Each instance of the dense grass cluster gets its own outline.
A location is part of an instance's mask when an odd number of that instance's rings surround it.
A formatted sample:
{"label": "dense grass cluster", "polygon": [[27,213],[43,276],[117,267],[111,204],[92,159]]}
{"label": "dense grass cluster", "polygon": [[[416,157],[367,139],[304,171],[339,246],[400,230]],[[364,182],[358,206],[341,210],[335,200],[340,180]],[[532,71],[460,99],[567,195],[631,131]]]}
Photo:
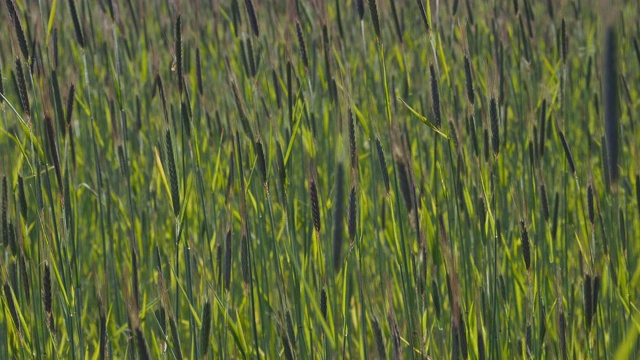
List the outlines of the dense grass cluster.
{"label": "dense grass cluster", "polygon": [[638,1],[430,0],[265,1],[3,0],[0,51],[0,155],[2,244],[0,248],[0,358],[182,359],[271,358],[380,358],[435,359],[588,358],[623,359],[640,357],[640,93]]}

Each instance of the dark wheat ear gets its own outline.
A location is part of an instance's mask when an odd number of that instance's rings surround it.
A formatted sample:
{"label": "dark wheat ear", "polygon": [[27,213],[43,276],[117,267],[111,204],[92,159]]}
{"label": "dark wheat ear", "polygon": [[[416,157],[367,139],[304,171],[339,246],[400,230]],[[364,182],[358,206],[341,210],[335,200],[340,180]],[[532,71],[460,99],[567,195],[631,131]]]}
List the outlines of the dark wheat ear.
{"label": "dark wheat ear", "polygon": [[238,1],[239,0],[231,0],[231,17],[233,25],[233,32],[234,38],[237,38],[238,36],[239,27],[241,23],[240,12]]}
{"label": "dark wheat ear", "polygon": [[487,128],[483,128],[483,150],[485,161],[488,161],[489,159],[490,149],[489,150],[490,145],[489,140],[489,133]]}
{"label": "dark wheat ear", "polygon": [[45,261],[44,267],[43,284],[43,301],[45,310],[46,318],[46,322],[49,329],[53,332],[54,330],[54,320],[52,312],[52,287],[50,267],[49,268],[48,262]]}
{"label": "dark wheat ear", "polygon": [[425,27],[426,32],[429,33],[430,29],[429,22],[427,17],[425,5],[424,6],[423,0],[416,0],[417,4],[419,8],[422,20]]}
{"label": "dark wheat ear", "polygon": [[200,47],[196,48],[196,69],[197,87],[198,93],[201,97],[203,94],[203,90],[202,71],[200,49]]}
{"label": "dark wheat ear", "polygon": [[593,227],[594,225],[595,218],[594,203],[594,192],[593,187],[590,183],[587,188],[587,194],[588,214],[589,222],[590,222]]}
{"label": "dark wheat ear", "polygon": [[364,0],[356,0],[356,6],[359,18],[360,18],[360,21],[363,21],[364,15]]}
{"label": "dark wheat ear", "polygon": [[380,30],[380,26],[378,10],[376,0],[368,0],[370,10],[373,24],[375,33],[378,40],[379,41],[381,35]]}
{"label": "dark wheat ear", "polygon": [[559,192],[555,191],[554,207],[552,225],[552,230],[551,235],[552,233],[552,239],[555,240],[557,235],[558,223],[559,202]]}
{"label": "dark wheat ear", "polygon": [[160,94],[162,106],[163,108],[163,113],[165,121],[165,125],[170,125],[166,97],[162,80],[160,74],[158,74],[160,73],[156,74],[156,86]]}
{"label": "dark wheat ear", "polygon": [[471,104],[474,105],[475,101],[474,89],[473,82],[471,66],[469,58],[466,54],[464,58],[465,74],[466,81],[467,95],[468,99]]}
{"label": "dark wheat ear", "polygon": [[283,345],[284,351],[284,355],[286,360],[294,360],[293,350],[292,350],[290,342],[288,337],[285,331],[282,330],[280,335]]}
{"label": "dark wheat ear", "polygon": [[343,2],[340,0],[335,0],[336,17],[338,28],[339,35],[341,39],[344,39],[344,30],[342,22],[342,18],[341,14],[340,5]]}
{"label": "dark wheat ear", "polygon": [[4,100],[4,87],[2,79],[3,77],[2,71],[0,68],[0,95],[3,95],[1,96],[0,97],[0,105],[3,104]]}
{"label": "dark wheat ear", "polygon": [[278,76],[275,69],[272,69],[272,79],[273,87],[275,91],[275,94],[277,106],[278,109],[281,109],[282,103],[282,90],[281,86],[279,82]]}
{"label": "dark wheat ear", "polygon": [[[69,128],[71,123],[75,98],[75,85],[72,83],[69,89],[68,93],[66,106],[65,121],[65,125],[68,129]],[[70,137],[72,137],[71,135],[70,133]]]}
{"label": "dark wheat ear", "polygon": [[558,325],[559,329],[558,330],[559,334],[558,335],[560,338],[560,346],[562,354],[564,359],[568,359],[567,355],[566,332],[566,326],[567,328],[566,319],[563,310],[561,309],[559,313]]}
{"label": "dark wheat ear", "polygon": [[108,342],[107,333],[107,317],[106,317],[104,305],[100,296],[98,298],[99,326],[99,355],[98,359],[102,360],[106,359],[107,355],[107,340]]}
{"label": "dark wheat ear", "polygon": [[2,180],[2,236],[5,247],[8,247],[10,238],[9,237],[8,213],[8,191],[7,180],[6,175],[3,175]]}
{"label": "dark wheat ear", "polygon": [[386,353],[383,334],[379,323],[376,318],[372,318],[372,327],[378,351],[380,358],[386,358]]}
{"label": "dark wheat ear", "polygon": [[256,73],[256,61],[254,55],[251,38],[247,37],[240,41],[241,42],[244,50],[242,55],[244,56],[243,61],[245,62],[246,72],[251,78],[255,77]]}
{"label": "dark wheat ear", "polygon": [[225,237],[224,252],[224,259],[223,278],[224,288],[228,291],[230,286],[231,272],[232,238],[231,228],[230,226]]}
{"label": "dark wheat ear", "polygon": [[540,123],[541,125],[538,139],[539,141],[539,155],[541,159],[544,155],[544,150],[546,134],[545,128],[546,126],[546,99],[543,99],[542,106],[541,104],[540,119]]}
{"label": "dark wheat ear", "polygon": [[276,141],[276,154],[277,158],[278,172],[280,183],[281,188],[284,195],[284,192],[286,188],[286,166],[284,162],[284,157],[283,155],[281,146],[279,141]]}
{"label": "dark wheat ear", "polygon": [[357,170],[357,165],[358,157],[356,140],[355,125],[353,115],[350,108],[348,111],[348,122],[349,144],[350,148],[351,164],[352,170]]}
{"label": "dark wheat ear", "polygon": [[126,158],[124,148],[122,144],[121,144],[117,146],[117,155],[121,172],[124,177],[128,176],[128,167]]}
{"label": "dark wheat ear", "polygon": [[376,136],[376,149],[378,157],[380,168],[383,178],[384,185],[387,193],[388,195],[390,191],[390,181],[388,172],[387,165],[383,149],[380,140]]}
{"label": "dark wheat ear", "polygon": [[564,150],[569,166],[573,175],[575,176],[576,172],[575,164],[573,158],[573,157],[566,139],[562,130],[558,130],[559,134]]}
{"label": "dark wheat ear", "polygon": [[20,208],[20,212],[24,220],[27,220],[28,212],[28,208],[26,196],[24,186],[24,181],[22,176],[18,174],[18,197]]}
{"label": "dark wheat ear", "polygon": [[348,226],[348,230],[349,236],[351,241],[354,241],[356,235],[357,217],[357,206],[356,189],[355,185],[351,187],[349,201]]}
{"label": "dark wheat ear", "polygon": [[76,36],[77,41],[80,46],[80,47],[84,48],[85,44],[84,38],[78,15],[74,1],[75,0],[68,0],[68,2],[72,18],[72,20]]}
{"label": "dark wheat ear", "polygon": [[252,0],[245,0],[245,4],[246,6],[250,24],[252,28],[253,32],[256,37],[259,37],[259,32],[258,23],[255,11]]}
{"label": "dark wheat ear", "polygon": [[[249,255],[250,245],[246,235],[243,230],[241,237],[241,244],[240,242],[241,250],[241,270],[243,281],[245,286],[247,286],[251,280],[251,269],[249,259]],[[243,218],[247,215],[244,215]]]}
{"label": "dark wheat ear", "polygon": [[441,120],[440,104],[440,100],[439,96],[437,79],[435,69],[433,64],[431,64],[430,67],[431,84],[432,102],[433,110],[435,118],[435,124],[438,129],[441,128],[442,118]]}
{"label": "dark wheat ear", "polygon": [[478,359],[481,360],[485,360],[486,358],[484,341],[481,327],[478,327],[477,332],[477,337],[478,355]]}
{"label": "dark wheat ear", "polygon": [[320,296],[320,308],[321,314],[326,321],[327,317],[327,293],[325,288],[324,287],[321,289]]}
{"label": "dark wheat ear", "polygon": [[524,220],[520,220],[521,230],[522,244],[523,252],[523,256],[527,271],[530,271],[531,259],[529,238],[527,228],[525,223]]}
{"label": "dark wheat ear", "polygon": [[258,168],[262,177],[263,183],[266,187],[267,183],[267,171],[266,160],[262,143],[260,139],[258,139],[255,144],[256,155],[257,159],[256,158]]}
{"label": "dark wheat ear", "polygon": [[170,130],[166,130],[165,137],[166,154],[168,165],[169,174],[170,186],[174,215],[177,217],[180,211],[180,198],[178,182],[177,173],[174,155],[172,142]]}
{"label": "dark wheat ear", "polygon": [[286,309],[285,318],[287,335],[294,348],[296,347],[296,340],[294,323],[291,315],[291,311]]}
{"label": "dark wheat ear", "polygon": [[320,235],[321,226],[320,213],[318,195],[317,191],[317,187],[315,178],[310,180],[309,187],[310,196],[311,200],[312,214],[313,224],[315,229],[318,236]]}
{"label": "dark wheat ear", "polygon": [[548,221],[550,216],[548,199],[545,185],[543,182],[540,187],[541,199],[543,216],[545,221]]}
{"label": "dark wheat ear", "polygon": [[618,222],[620,238],[620,243],[622,244],[622,248],[625,253],[627,252],[627,232],[625,224],[624,212],[622,207],[618,207]]}
{"label": "dark wheat ear", "polygon": [[500,147],[499,124],[498,112],[497,109],[496,100],[492,95],[490,102],[490,117],[491,123],[492,141],[492,145],[494,156],[498,155]]}
{"label": "dark wheat ear", "polygon": [[209,343],[209,339],[211,327],[212,319],[212,308],[211,304],[208,299],[203,306],[202,317],[202,322],[200,342],[200,348],[204,355],[206,355],[208,351]]}
{"label": "dark wheat ear", "polygon": [[140,326],[139,327],[135,329],[137,348],[138,346],[138,352],[140,359],[144,360],[151,359],[149,352],[148,346],[143,332]]}
{"label": "dark wheat ear", "polygon": [[640,174],[636,174],[635,181],[636,200],[637,205],[639,213],[640,213]]}
{"label": "dark wheat ear", "polygon": [[467,117],[468,125],[468,127],[470,131],[474,153],[476,157],[480,156],[479,144],[478,139],[477,129],[475,117],[473,114],[472,114]]}
{"label": "dark wheat ear", "polygon": [[308,71],[309,68],[308,55],[304,39],[304,36],[301,25],[297,20],[296,22],[296,31],[298,42],[300,54],[303,64]]}
{"label": "dark wheat ear", "polygon": [[20,99],[20,103],[23,111],[27,116],[30,116],[30,106],[29,99],[27,91],[26,83],[21,61],[18,57],[15,58],[16,76],[16,86],[17,84]]}
{"label": "dark wheat ear", "polygon": [[13,0],[6,0],[6,4],[8,9],[9,15],[14,27],[20,48],[25,60],[29,60],[29,52],[25,35],[16,10]]}
{"label": "dark wheat ear", "polygon": [[187,139],[191,139],[191,122],[190,115],[189,106],[187,101],[182,101],[181,104],[181,116],[183,127],[185,131]]}
{"label": "dark wheat ear", "polygon": [[20,250],[19,249],[17,240],[16,235],[16,230],[15,226],[12,222],[8,222],[8,231],[9,243],[10,249],[13,255],[19,255]]}
{"label": "dark wheat ear", "polygon": [[592,307],[593,303],[592,302],[593,297],[592,296],[592,280],[590,274],[585,274],[585,277],[583,281],[583,289],[584,311],[585,321],[588,331],[590,330],[592,317],[591,317],[593,312]]}

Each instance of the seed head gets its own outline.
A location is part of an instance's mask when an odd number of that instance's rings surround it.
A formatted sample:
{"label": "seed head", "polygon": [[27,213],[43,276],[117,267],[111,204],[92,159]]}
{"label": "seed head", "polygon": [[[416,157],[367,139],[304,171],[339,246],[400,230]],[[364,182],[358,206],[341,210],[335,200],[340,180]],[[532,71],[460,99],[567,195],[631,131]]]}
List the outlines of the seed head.
{"label": "seed head", "polygon": [[296,22],[296,31],[297,35],[300,54],[303,64],[307,70],[309,69],[309,65],[306,47],[304,39],[304,35],[302,29],[302,28],[299,22]]}
{"label": "seed head", "polygon": [[569,166],[573,175],[575,176],[576,172],[575,165],[570,149],[564,134],[561,129],[560,131],[559,129],[559,133],[564,150]]}
{"label": "seed head", "polygon": [[589,220],[592,226],[594,225],[595,216],[594,205],[594,195],[593,188],[591,184],[589,184],[587,190],[587,194],[588,212]]}
{"label": "seed head", "polygon": [[13,0],[6,0],[6,4],[9,12],[9,16],[13,24],[18,40],[19,45],[25,60],[29,60],[29,52],[25,35],[16,10]]}
{"label": "seed head", "polygon": [[84,37],[82,31],[82,27],[81,27],[76,8],[74,1],[75,0],[68,0],[70,10],[77,41],[80,47],[84,48],[85,44],[84,41]]}
{"label": "seed head", "polygon": [[467,95],[469,102],[473,105],[475,101],[475,99],[473,81],[470,62],[469,58],[465,54],[464,61],[465,69],[466,83],[467,91]]}
{"label": "seed head", "polygon": [[203,306],[202,317],[202,322],[200,343],[200,347],[204,356],[208,352],[209,338],[211,328],[212,316],[212,308],[211,303],[207,300]]}
{"label": "seed head", "polygon": [[435,124],[437,128],[441,128],[441,122],[440,101],[438,89],[438,85],[435,70],[433,64],[431,64],[430,67],[431,81],[432,103],[435,119]]}
{"label": "seed head", "polygon": [[490,117],[491,121],[492,141],[493,152],[496,157],[499,152],[500,147],[499,124],[498,112],[497,109],[496,100],[493,96],[490,101]]}
{"label": "seed head", "polygon": [[311,201],[312,212],[312,216],[314,227],[318,235],[320,234],[321,225],[319,203],[316,183],[315,179],[311,179],[309,185],[309,189]]}
{"label": "seed head", "polygon": [[528,272],[530,269],[531,260],[530,257],[530,245],[529,240],[528,233],[525,222],[522,219],[520,223],[521,225],[521,231],[522,241],[523,253],[524,261]]}
{"label": "seed head", "polygon": [[245,0],[245,4],[247,9],[247,12],[249,19],[253,32],[256,37],[259,37],[259,32],[258,23],[255,11],[252,0]]}
{"label": "seed head", "polygon": [[348,230],[351,241],[355,240],[356,232],[357,211],[356,198],[356,190],[355,186],[352,186],[350,193],[349,207],[348,226]]}

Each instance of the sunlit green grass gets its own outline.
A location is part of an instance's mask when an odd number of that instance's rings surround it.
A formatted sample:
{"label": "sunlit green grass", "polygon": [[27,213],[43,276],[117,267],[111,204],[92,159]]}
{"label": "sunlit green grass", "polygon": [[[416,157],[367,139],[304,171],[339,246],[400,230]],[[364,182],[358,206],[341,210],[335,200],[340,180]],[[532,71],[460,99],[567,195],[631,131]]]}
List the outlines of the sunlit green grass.
{"label": "sunlit green grass", "polygon": [[[231,1],[213,2],[66,1],[32,2],[8,0],[0,7],[5,24],[1,43],[0,164],[2,207],[0,358],[213,358],[413,358],[417,359],[580,358],[630,359],[640,357],[640,178],[639,108],[640,54],[636,3],[593,1],[364,1],[360,10],[358,1]],[[619,137],[617,167],[611,158],[604,124],[612,124]],[[615,34],[615,67],[606,56],[608,28]]]}

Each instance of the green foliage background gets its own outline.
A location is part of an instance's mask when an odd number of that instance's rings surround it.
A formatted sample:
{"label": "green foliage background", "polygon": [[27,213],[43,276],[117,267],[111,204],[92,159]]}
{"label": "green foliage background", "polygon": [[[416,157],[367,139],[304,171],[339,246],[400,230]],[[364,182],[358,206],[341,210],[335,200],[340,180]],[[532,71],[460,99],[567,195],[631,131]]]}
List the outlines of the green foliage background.
{"label": "green foliage background", "polygon": [[[1,267],[0,358],[473,358],[640,358],[640,241],[640,129],[638,125],[640,65],[637,1],[385,1],[150,1],[6,0],[1,7],[0,174],[3,178]],[[617,133],[618,146],[606,138]],[[317,206],[310,194],[316,187]]]}

